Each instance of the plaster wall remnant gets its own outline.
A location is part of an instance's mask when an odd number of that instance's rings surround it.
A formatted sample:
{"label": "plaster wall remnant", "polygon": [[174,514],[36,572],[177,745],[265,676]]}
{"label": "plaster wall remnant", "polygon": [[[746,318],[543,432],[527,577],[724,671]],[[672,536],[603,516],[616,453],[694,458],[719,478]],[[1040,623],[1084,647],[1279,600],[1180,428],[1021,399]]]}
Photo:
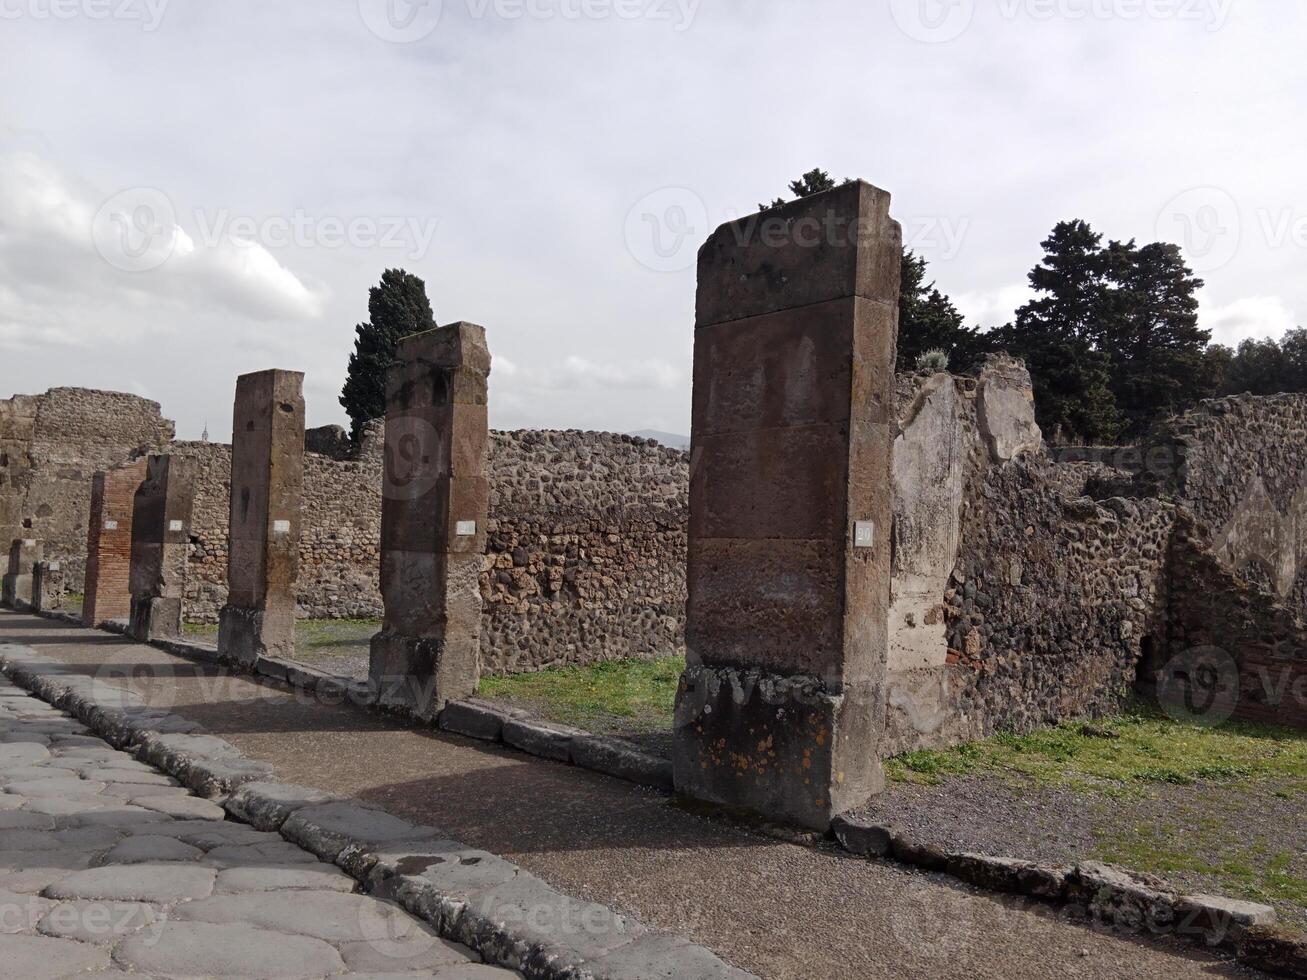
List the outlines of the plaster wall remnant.
{"label": "plaster wall remnant", "polygon": [[699,252],[692,427],[686,669],[677,691],[674,762],[677,791],[825,830],[833,816],[858,806],[884,786],[877,745],[883,728],[890,589],[891,457],[895,426],[895,355],[902,230],[889,216],[889,194],[861,181],[720,227]]}
{"label": "plaster wall remnant", "polygon": [[43,551],[41,542],[28,538],[19,538],[12,541],[8,550],[7,571],[0,583],[0,601],[4,606],[14,609],[27,609],[33,605],[34,585],[33,579],[36,564],[42,559]]}
{"label": "plaster wall remnant", "polygon": [[251,667],[262,657],[293,657],[295,650],[295,588],[298,568],[305,439],[303,373],[270,369],[238,378],[234,408],[229,501],[228,597],[221,614],[218,645],[220,654]]}
{"label": "plaster wall remnant", "polygon": [[97,473],[93,476],[87,530],[87,553],[82,618],[83,625],[94,628],[111,621],[129,620],[131,611],[130,568],[135,494],[146,477],[147,464],[144,458],[132,463]]}
{"label": "plaster wall remnant", "polygon": [[1024,454],[1041,452],[1043,447],[1042,433],[1036,422],[1033,389],[1029,372],[1021,360],[1002,354],[989,356],[984,363],[979,381],[978,417],[980,427],[994,462],[1006,462]]}
{"label": "plaster wall remnant", "polygon": [[195,469],[187,459],[170,455],[152,455],[147,458],[146,476],[134,495],[131,564],[129,578],[132,598],[128,634],[139,641],[180,636],[186,563],[194,489]]}
{"label": "plaster wall remnant", "polygon": [[371,643],[370,683],[381,706],[431,719],[447,702],[473,695],[480,677],[481,573],[486,544],[489,488],[487,476],[487,381],[492,363],[482,326],[460,322],[404,338],[397,347],[396,359],[388,373],[381,539],[381,588],[385,603],[383,626]]}
{"label": "plaster wall remnant", "polygon": [[951,374],[932,374],[916,390],[900,390],[900,430],[893,449],[893,559],[889,667],[892,672],[945,665],[948,650],[944,595],[959,552],[968,442],[957,385]]}

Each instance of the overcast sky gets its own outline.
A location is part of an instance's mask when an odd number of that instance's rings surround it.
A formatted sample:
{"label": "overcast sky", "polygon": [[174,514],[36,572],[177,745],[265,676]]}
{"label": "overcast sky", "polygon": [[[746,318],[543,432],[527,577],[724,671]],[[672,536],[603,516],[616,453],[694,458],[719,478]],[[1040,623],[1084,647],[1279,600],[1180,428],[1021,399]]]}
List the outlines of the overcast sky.
{"label": "overcast sky", "polygon": [[1025,299],[1025,278],[1054,222],[1079,216],[1110,238],[1179,241],[1205,279],[1203,320],[1224,343],[1307,324],[1307,132],[1301,113],[1307,101],[1307,4],[1259,0],[443,0],[55,0],[0,0],[0,398],[67,384],[130,391],[158,400],[184,437],[228,438],[235,376],[272,366],[305,371],[310,426],[345,421],[337,400],[356,323],[366,316],[367,290],[387,267],[402,266],[426,279],[438,322],[469,320],[486,325],[493,355],[491,418],[494,426],[688,430],[695,251],[712,227],[784,192],[787,180],[816,165],[888,188],[907,240],[930,259],[932,274],[975,324],[998,325]]}

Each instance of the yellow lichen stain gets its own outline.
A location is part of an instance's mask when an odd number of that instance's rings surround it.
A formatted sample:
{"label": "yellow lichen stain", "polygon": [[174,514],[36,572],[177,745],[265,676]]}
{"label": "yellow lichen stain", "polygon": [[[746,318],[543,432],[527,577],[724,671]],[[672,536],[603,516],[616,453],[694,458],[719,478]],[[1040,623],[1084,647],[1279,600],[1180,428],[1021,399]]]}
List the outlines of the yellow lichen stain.
{"label": "yellow lichen stain", "polygon": [[841,771],[836,773],[836,782],[842,784],[844,781],[845,777],[844,773]]}
{"label": "yellow lichen stain", "polygon": [[816,744],[820,747],[825,745],[827,733],[826,729],[823,727],[816,733],[815,740]]}

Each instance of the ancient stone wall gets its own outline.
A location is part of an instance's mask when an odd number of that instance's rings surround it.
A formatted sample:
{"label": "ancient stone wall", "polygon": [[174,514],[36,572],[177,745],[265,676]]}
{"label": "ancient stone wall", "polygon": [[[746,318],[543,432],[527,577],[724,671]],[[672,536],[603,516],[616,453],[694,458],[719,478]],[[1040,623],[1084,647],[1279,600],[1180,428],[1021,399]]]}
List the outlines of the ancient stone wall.
{"label": "ancient stone wall", "polygon": [[[489,464],[491,485],[489,535],[481,582],[483,600],[482,657],[486,671],[518,671],[565,663],[577,664],[615,657],[675,653],[683,644],[685,588],[684,575],[688,497],[688,455],[639,438],[612,434],[551,431],[492,432]],[[301,616],[313,618],[378,618],[382,612],[379,577],[382,447],[379,438],[366,439],[360,458],[341,461],[314,454],[306,455],[298,596]],[[178,442],[172,451],[196,457],[201,467],[193,520],[187,619],[214,623],[225,599],[230,446]]]}
{"label": "ancient stone wall", "polygon": [[174,436],[173,423],[161,417],[159,404],[133,395],[76,388],[56,388],[37,396],[19,396],[0,402],[0,541],[22,536],[41,539],[46,559],[61,562],[69,588],[80,592],[85,574],[87,529],[92,477],[97,471],[128,461],[132,456],[165,447]]}
{"label": "ancient stone wall", "polygon": [[1238,576],[1267,588],[1302,616],[1307,613],[1307,394],[1287,394],[1268,397],[1238,396],[1204,402],[1194,410],[1162,427],[1149,443],[1147,474],[1211,530],[1213,550]]}

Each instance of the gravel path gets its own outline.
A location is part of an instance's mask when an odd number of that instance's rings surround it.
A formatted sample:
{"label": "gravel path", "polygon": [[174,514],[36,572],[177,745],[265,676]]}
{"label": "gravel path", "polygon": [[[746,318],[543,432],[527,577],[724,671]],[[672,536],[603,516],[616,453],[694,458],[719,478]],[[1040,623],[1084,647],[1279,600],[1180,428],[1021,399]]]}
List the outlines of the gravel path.
{"label": "gravel path", "polygon": [[94,976],[213,977],[424,977],[439,980],[512,980],[518,974],[480,964],[471,950],[444,941],[398,907],[355,892],[355,880],[274,834],[225,820],[222,809],[88,733],[80,723],[0,678],[0,964],[4,976],[33,980]]}
{"label": "gravel path", "polygon": [[1256,880],[1278,856],[1282,860],[1273,873],[1293,880],[1307,894],[1307,822],[1302,819],[1302,797],[1268,782],[1202,782],[1191,785],[1151,784],[1140,794],[1113,796],[1042,785],[1028,780],[988,774],[952,778],[931,787],[896,782],[860,812],[877,821],[896,826],[918,840],[958,850],[1068,864],[1089,859],[1110,861],[1160,875],[1181,890],[1243,897],[1275,906],[1286,924],[1307,928],[1307,905],[1262,891]]}

